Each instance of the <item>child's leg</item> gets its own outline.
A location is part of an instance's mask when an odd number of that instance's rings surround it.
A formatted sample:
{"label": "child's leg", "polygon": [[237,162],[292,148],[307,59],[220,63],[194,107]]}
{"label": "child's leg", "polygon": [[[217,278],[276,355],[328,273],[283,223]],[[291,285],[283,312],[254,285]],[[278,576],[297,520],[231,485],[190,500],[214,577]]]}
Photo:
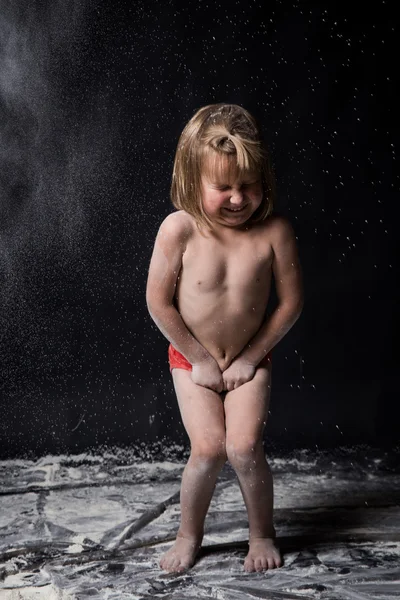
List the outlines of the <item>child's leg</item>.
{"label": "child's leg", "polygon": [[236,472],[248,513],[249,525],[249,551],[244,564],[246,571],[260,571],[267,568],[273,568],[282,564],[279,552],[274,543],[275,532],[273,524],[273,485],[271,472],[264,453],[262,441],[262,435],[267,417],[270,393],[271,371],[271,364],[267,367],[258,368],[253,379],[234,390],[227,393],[224,404],[226,424],[226,448],[228,459]]}
{"label": "child's leg", "polygon": [[199,386],[192,381],[190,371],[174,368],[172,374],[183,423],[188,434],[191,444],[191,454],[182,476],[180,500],[181,500],[181,521],[175,545],[161,558],[160,566],[167,571],[181,571],[192,566],[202,541],[205,517],[211,500],[218,474],[226,460],[225,441],[225,420],[223,404],[219,394],[210,389]]}

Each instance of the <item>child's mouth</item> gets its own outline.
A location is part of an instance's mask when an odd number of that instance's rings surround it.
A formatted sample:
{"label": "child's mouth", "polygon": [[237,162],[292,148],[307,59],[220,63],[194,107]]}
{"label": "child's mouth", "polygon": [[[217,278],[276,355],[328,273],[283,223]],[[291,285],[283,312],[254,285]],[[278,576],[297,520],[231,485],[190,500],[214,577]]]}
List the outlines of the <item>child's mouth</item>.
{"label": "child's mouth", "polygon": [[246,207],[247,206],[243,206],[243,207],[236,209],[225,208],[225,210],[229,211],[231,213],[239,213],[243,212],[243,211]]}

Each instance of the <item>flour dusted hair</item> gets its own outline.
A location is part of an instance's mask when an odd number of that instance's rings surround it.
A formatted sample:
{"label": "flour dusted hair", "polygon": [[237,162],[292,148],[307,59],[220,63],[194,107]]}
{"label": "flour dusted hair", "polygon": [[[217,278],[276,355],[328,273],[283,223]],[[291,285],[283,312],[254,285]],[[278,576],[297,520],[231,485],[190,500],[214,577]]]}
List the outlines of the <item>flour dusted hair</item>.
{"label": "flour dusted hair", "polygon": [[263,200],[248,222],[255,223],[266,219],[272,212],[275,193],[275,182],[270,162],[268,150],[263,142],[261,132],[253,116],[243,108],[234,104],[219,103],[206,106],[197,111],[184,128],[178,142],[174,163],[171,190],[171,200],[175,208],[185,211],[193,216],[199,229],[212,225],[202,208],[201,195],[201,176],[204,171],[215,173],[227,166],[239,175],[249,172],[256,172],[261,175],[263,191]]}

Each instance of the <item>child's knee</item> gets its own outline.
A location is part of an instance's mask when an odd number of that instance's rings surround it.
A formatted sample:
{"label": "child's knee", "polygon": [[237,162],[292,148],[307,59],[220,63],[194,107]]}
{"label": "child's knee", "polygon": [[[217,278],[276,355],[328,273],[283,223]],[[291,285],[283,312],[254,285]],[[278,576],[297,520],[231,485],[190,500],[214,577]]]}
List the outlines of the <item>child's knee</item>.
{"label": "child's knee", "polygon": [[227,458],[225,443],[225,435],[222,431],[221,434],[208,438],[204,438],[195,442],[192,442],[191,447],[191,459],[201,463],[225,462]]}
{"label": "child's knee", "polygon": [[250,436],[248,437],[238,437],[235,439],[227,439],[226,444],[226,448],[227,458],[232,465],[237,468],[247,468],[252,465],[261,449],[263,453],[262,439]]}

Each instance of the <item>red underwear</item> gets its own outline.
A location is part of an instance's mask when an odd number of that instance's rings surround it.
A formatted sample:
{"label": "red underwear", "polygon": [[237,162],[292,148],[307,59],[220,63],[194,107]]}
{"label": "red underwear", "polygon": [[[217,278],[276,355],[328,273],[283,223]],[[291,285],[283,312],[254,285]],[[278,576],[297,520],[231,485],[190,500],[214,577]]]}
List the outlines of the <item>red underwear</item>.
{"label": "red underwear", "polygon": [[[190,371],[192,370],[192,366],[180,352],[178,352],[170,343],[168,350],[168,357],[169,361],[170,371],[171,373],[173,368],[178,368]],[[258,367],[264,367],[268,365],[271,360],[271,352],[265,356],[257,366]]]}

